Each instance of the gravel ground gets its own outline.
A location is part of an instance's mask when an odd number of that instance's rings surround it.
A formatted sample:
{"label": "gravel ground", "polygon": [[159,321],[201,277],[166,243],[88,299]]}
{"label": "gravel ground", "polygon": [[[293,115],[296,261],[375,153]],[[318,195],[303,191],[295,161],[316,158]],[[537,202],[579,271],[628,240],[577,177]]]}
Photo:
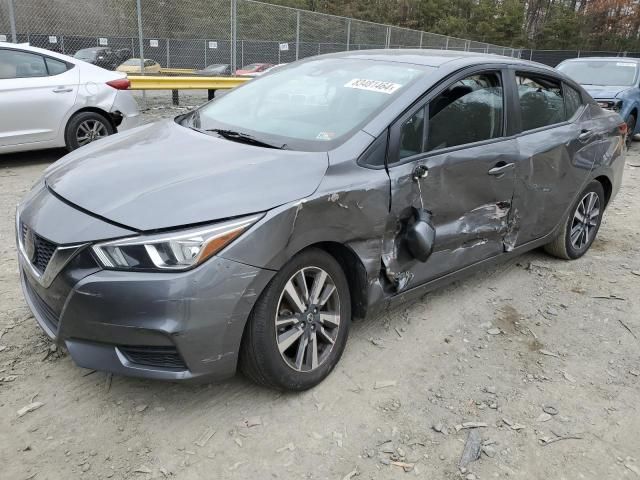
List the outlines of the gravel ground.
{"label": "gravel ground", "polygon": [[[14,207],[47,166],[64,152],[51,151],[0,157],[0,302],[0,479],[145,479],[169,477],[179,479],[225,478],[388,479],[408,478],[449,479],[640,479],[640,299],[640,146],[636,143],[628,156],[623,189],[608,210],[596,242],[586,257],[574,262],[559,261],[537,250],[380,315],[354,324],[346,352],[334,373],[319,387],[301,394],[282,394],[260,388],[239,376],[221,385],[172,384],[117,377],[108,382],[106,374],[77,368],[63,351],[53,349],[29,313],[20,292],[14,244]],[[164,107],[167,96],[149,95],[145,117],[148,121],[180,111]],[[462,470],[458,465],[467,440],[481,442],[482,456]],[[20,417],[17,411],[36,401],[41,407]],[[202,96],[181,96],[185,105],[198,104]]]}

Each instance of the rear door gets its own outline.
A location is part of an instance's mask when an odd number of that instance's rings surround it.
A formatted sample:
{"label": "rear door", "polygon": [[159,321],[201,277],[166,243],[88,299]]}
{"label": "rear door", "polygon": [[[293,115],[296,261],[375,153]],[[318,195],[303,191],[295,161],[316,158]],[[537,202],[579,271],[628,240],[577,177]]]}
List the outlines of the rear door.
{"label": "rear door", "polygon": [[[498,67],[470,70],[459,74],[438,88],[424,101],[411,109],[391,127],[388,166],[392,196],[390,222],[384,248],[385,254],[383,260],[387,275],[393,282],[397,291],[415,286],[503,252],[505,238],[513,227],[510,213],[515,181],[514,170],[518,152],[516,142],[510,135],[504,71]],[[413,259],[403,247],[403,234],[418,209],[429,211],[435,234],[434,250],[425,263]]]}
{"label": "rear door", "polygon": [[516,171],[518,179],[514,201],[514,212],[523,219],[515,240],[516,247],[547,235],[556,227],[588,178],[603,139],[603,134],[596,120],[591,118],[587,102],[578,89],[547,72],[517,70],[513,72],[517,87],[514,102],[519,113],[515,118],[522,133],[518,138],[519,158]]}
{"label": "rear door", "polygon": [[13,49],[0,49],[0,103],[2,110],[0,117],[0,146],[6,146],[51,141],[58,136],[63,120],[75,103],[79,80],[79,69],[57,59],[31,52]]}

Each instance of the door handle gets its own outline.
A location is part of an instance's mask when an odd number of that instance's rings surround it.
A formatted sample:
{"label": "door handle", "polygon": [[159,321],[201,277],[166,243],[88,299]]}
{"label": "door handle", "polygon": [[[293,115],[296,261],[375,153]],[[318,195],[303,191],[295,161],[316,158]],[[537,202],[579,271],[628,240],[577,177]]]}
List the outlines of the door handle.
{"label": "door handle", "polygon": [[498,162],[495,166],[488,171],[488,174],[494,176],[499,176],[503,175],[506,171],[513,169],[516,165],[513,163]]}
{"label": "door handle", "polygon": [[55,93],[65,93],[72,92],[73,90],[73,88],[58,87],[52,90]]}
{"label": "door handle", "polygon": [[424,178],[428,176],[428,167],[422,164],[418,164],[414,169],[412,175],[413,181],[417,181]]}
{"label": "door handle", "polygon": [[585,142],[592,138],[593,134],[595,133],[591,130],[586,129],[582,129],[581,132],[578,137],[578,141]]}

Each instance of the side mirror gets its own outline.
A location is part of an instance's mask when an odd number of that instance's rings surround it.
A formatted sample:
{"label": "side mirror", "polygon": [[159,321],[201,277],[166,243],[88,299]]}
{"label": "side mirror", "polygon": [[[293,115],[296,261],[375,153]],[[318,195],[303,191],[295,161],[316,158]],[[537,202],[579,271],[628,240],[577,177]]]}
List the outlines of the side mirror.
{"label": "side mirror", "polygon": [[408,224],[405,236],[405,241],[410,254],[415,258],[421,262],[426,262],[433,250],[435,239],[435,229],[432,224],[430,211],[422,209],[414,209],[414,216],[413,221]]}

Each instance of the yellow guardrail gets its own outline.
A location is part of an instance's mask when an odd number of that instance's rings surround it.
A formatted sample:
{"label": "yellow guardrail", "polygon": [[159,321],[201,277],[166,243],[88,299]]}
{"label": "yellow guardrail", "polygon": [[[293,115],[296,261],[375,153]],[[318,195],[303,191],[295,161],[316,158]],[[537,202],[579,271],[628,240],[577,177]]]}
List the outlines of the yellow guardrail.
{"label": "yellow guardrail", "polygon": [[195,76],[183,76],[177,77],[169,76],[165,77],[161,76],[150,76],[130,75],[128,78],[131,84],[129,89],[136,90],[207,90],[230,89],[238,86],[251,79],[250,78],[234,77],[217,77]]}
{"label": "yellow guardrail", "polygon": [[195,72],[195,70],[193,69],[170,68],[162,68],[161,66],[160,73],[163,74],[191,74]]}

